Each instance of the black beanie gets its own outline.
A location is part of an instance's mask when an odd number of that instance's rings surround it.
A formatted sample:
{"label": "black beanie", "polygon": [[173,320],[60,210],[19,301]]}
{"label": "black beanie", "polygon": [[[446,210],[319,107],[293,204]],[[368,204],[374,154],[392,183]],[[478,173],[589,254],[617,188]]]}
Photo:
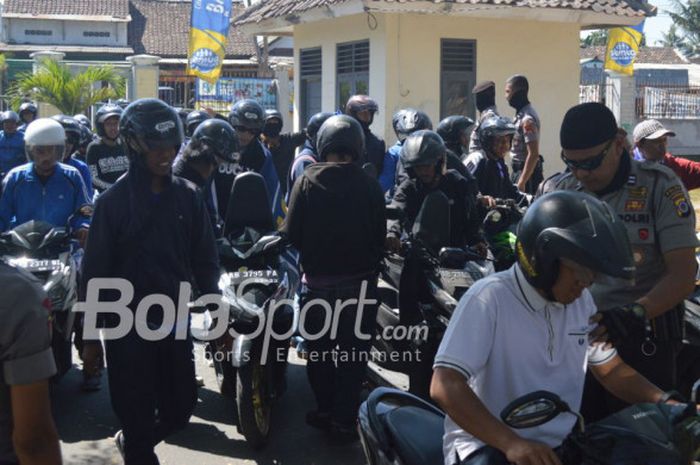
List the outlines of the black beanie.
{"label": "black beanie", "polygon": [[575,106],[569,109],[563,119],[560,131],[560,142],[562,149],[574,150],[585,149],[599,145],[612,139],[617,135],[618,127],[614,116],[610,109],[599,103],[583,103]]}

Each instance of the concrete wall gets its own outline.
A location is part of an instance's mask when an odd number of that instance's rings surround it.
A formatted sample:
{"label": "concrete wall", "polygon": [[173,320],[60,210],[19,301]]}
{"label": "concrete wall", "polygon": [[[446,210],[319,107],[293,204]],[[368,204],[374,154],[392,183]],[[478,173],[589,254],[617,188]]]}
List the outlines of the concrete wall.
{"label": "concrete wall", "polygon": [[[299,48],[322,46],[323,60],[323,111],[335,110],[336,81],[335,77],[336,43],[366,39],[370,39],[370,94],[379,104],[380,112],[373,125],[373,130],[384,136],[389,146],[395,139],[391,126],[391,115],[400,108],[410,106],[420,108],[427,112],[436,124],[439,117],[440,93],[440,38],[477,40],[477,81],[487,79],[497,82],[497,103],[503,115],[512,116],[515,111],[507,105],[503,96],[504,81],[517,72],[529,77],[531,88],[530,97],[542,120],[541,153],[546,157],[545,169],[548,174],[562,169],[559,154],[558,136],[560,123],[566,110],[578,102],[579,66],[579,29],[577,24],[499,19],[476,19],[465,17],[406,14],[375,14],[377,21],[375,29],[370,29],[366,15],[357,15],[315,23],[298,25],[294,30],[295,56],[298,67]],[[299,83],[295,81],[296,109],[299,108]]]}
{"label": "concrete wall", "polygon": [[[127,23],[122,23],[87,21],[72,21],[10,18],[3,21],[7,27],[3,32],[4,40],[20,44],[80,45],[101,46],[127,46]],[[26,34],[27,30],[34,31],[50,31],[52,35],[42,35]],[[94,33],[108,33],[109,37],[98,36]]]}
{"label": "concrete wall", "polygon": [[668,140],[670,153],[682,156],[688,156],[696,159],[700,157],[700,120],[696,119],[660,119],[659,121],[668,129],[676,133],[676,137],[670,137]]}

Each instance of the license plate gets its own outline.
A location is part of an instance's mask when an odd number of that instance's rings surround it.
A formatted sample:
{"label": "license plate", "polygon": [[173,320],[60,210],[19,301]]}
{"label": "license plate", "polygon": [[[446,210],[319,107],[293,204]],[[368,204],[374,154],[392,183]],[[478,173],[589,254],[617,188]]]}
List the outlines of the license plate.
{"label": "license plate", "polygon": [[61,261],[56,259],[41,259],[19,258],[13,258],[8,260],[8,265],[24,269],[31,272],[48,271],[53,271],[61,269]]}
{"label": "license plate", "polygon": [[452,287],[469,287],[474,284],[474,279],[472,275],[467,271],[457,270],[440,270],[440,277],[442,282]]}
{"label": "license plate", "polygon": [[231,284],[238,284],[246,281],[250,283],[259,283],[266,284],[275,283],[279,280],[277,270],[247,270],[245,271],[230,272]]}

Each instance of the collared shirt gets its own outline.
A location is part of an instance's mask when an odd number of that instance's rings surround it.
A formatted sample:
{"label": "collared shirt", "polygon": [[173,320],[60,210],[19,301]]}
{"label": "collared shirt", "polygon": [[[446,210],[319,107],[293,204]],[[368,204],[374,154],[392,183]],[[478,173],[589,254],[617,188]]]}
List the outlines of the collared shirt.
{"label": "collared shirt", "polygon": [[[633,302],[648,293],[667,271],[663,254],[676,249],[697,247],[698,243],[695,233],[695,213],[686,190],[680,180],[668,167],[656,162],[631,160],[627,181],[620,189],[598,197],[603,201],[610,205],[625,225],[632,249],[636,270],[634,286],[622,280],[611,280],[605,283],[596,283],[591,287],[591,291],[599,308],[605,310]],[[545,182],[547,186],[542,193],[554,190],[577,190],[586,192],[583,186],[572,174],[569,173]],[[673,307],[677,302],[669,303],[669,308]]]}
{"label": "collared shirt", "polygon": [[527,144],[531,142],[539,140],[541,123],[538,115],[534,108],[531,104],[528,104],[516,113],[514,120],[514,124],[516,127],[516,133],[513,138],[511,151],[513,155],[513,161],[525,163],[528,153]]}
{"label": "collared shirt", "polygon": [[[547,390],[560,396],[575,412],[580,409],[587,365],[602,365],[613,359],[617,351],[588,343],[589,319],[597,310],[590,293],[586,289],[577,300],[567,305],[546,300],[526,280],[517,264],[508,270],[492,275],[477,282],[461,299],[453,315],[435,358],[434,367],[444,367],[458,371],[466,378],[470,387],[493,416],[498,418],[502,409],[518,397],[539,390]],[[443,447],[446,465],[454,465],[457,455],[460,461],[482,446],[482,442],[460,428],[450,417],[446,415]],[[542,442],[551,447],[558,447],[577,421],[573,415],[561,415],[543,425],[518,431],[523,438]]]}
{"label": "collared shirt", "polygon": [[35,383],[47,379],[55,373],[56,369],[51,347],[51,339],[48,303],[40,282],[30,274],[0,262],[0,321],[0,332],[0,463],[13,463],[17,461],[12,446],[12,419],[10,411],[10,386]]}

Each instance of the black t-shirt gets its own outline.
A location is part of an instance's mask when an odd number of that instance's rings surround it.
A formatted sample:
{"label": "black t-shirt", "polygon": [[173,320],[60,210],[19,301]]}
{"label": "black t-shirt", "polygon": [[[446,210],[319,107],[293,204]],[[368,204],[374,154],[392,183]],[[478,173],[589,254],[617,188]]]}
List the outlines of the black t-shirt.
{"label": "black t-shirt", "polygon": [[129,169],[129,160],[125,153],[124,147],[120,144],[112,145],[108,145],[100,139],[91,143],[87,148],[86,157],[86,161],[91,173],[93,185],[100,193],[110,187]]}
{"label": "black t-shirt", "polygon": [[286,195],[288,189],[287,182],[290,168],[295,156],[296,148],[302,145],[306,140],[306,135],[300,132],[298,133],[280,135],[279,145],[276,147],[267,146],[272,156],[272,160],[279,180],[282,194]]}
{"label": "black t-shirt", "polygon": [[221,163],[214,175],[214,182],[216,193],[217,209],[223,217],[226,213],[231,190],[234,181],[237,175],[246,171],[254,171],[260,173],[265,163],[266,158],[265,149],[260,141],[256,139],[243,149],[240,155],[240,161]]}

